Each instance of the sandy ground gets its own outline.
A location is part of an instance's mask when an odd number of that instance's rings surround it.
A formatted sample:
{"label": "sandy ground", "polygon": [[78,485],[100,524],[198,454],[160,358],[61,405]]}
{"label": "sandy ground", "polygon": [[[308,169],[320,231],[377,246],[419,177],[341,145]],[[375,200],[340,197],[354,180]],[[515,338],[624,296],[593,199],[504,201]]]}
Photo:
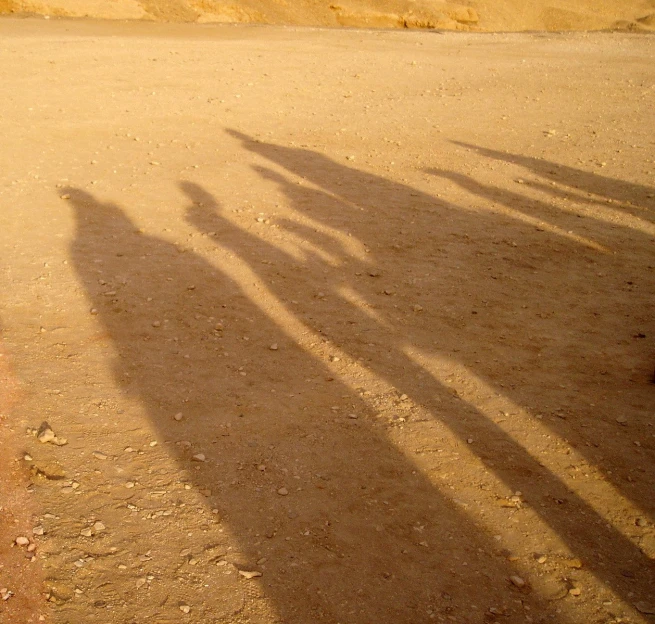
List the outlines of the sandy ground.
{"label": "sandy ground", "polygon": [[[655,470],[654,183],[655,38],[624,34],[515,35],[128,24],[6,19],[0,22],[1,125],[0,300],[1,429],[0,618],[2,622],[331,624],[532,622],[557,624],[652,622],[655,611]],[[33,433],[47,420],[61,445],[39,442]]]}

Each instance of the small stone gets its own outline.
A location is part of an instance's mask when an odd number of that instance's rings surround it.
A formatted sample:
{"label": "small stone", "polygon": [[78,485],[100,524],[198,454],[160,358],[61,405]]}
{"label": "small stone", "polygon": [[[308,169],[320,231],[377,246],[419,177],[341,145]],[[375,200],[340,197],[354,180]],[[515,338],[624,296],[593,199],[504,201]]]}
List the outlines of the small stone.
{"label": "small stone", "polygon": [[92,529],[90,528],[85,528],[80,531],[80,535],[86,537],[91,537],[92,535]]}
{"label": "small stone", "polygon": [[510,580],[512,584],[519,588],[524,588],[526,585],[526,581],[522,578],[520,576],[514,575],[512,576],[511,576],[509,580]]}
{"label": "small stone", "polygon": [[576,587],[572,587],[574,588],[569,589],[568,593],[573,596],[580,596],[582,592],[580,588]]}
{"label": "small stone", "polygon": [[351,419],[357,419],[358,417],[358,415],[354,413],[351,413],[347,415]]}
{"label": "small stone", "polygon": [[37,438],[40,442],[45,443],[54,441],[57,438],[54,432],[48,423],[44,421],[37,432]]}
{"label": "small stone", "polygon": [[283,487],[282,487],[277,490],[277,493],[282,496],[287,496],[288,494],[289,493],[287,488]]}
{"label": "small stone", "polygon": [[95,315],[99,314],[98,313],[98,309],[96,308],[91,308],[90,310],[90,314]]}
{"label": "small stone", "polygon": [[182,612],[186,614],[190,613],[191,609],[191,608],[189,605],[185,604],[181,604],[179,607],[179,608]]}
{"label": "small stone", "polygon": [[104,524],[100,521],[96,521],[93,525],[92,529],[93,528],[96,531],[104,531],[106,528]]}
{"label": "small stone", "polygon": [[262,575],[262,573],[258,571],[253,571],[239,570],[239,575],[247,579],[251,579],[259,577],[263,576]]}
{"label": "small stone", "polygon": [[157,446],[158,442],[156,441],[151,441],[149,444],[150,447],[154,447]]}
{"label": "small stone", "polygon": [[204,454],[203,453],[199,453],[192,456],[193,461],[201,462],[205,462],[206,460],[206,458]]}
{"label": "small stone", "polygon": [[26,461],[32,461],[33,459],[33,457],[27,453],[25,455],[24,453],[23,459]]}
{"label": "small stone", "polygon": [[537,562],[541,564],[543,564],[547,561],[547,557],[542,555],[537,558]]}
{"label": "small stone", "polygon": [[468,444],[473,444],[474,440],[473,438],[468,438],[467,441]]}
{"label": "small stone", "polygon": [[571,558],[566,561],[566,565],[570,568],[579,569],[583,567],[583,563],[582,562],[579,558]]}
{"label": "small stone", "polygon": [[37,526],[32,529],[33,534],[36,535],[40,536],[44,534],[45,531],[44,530],[43,526],[39,526],[41,525]]}
{"label": "small stone", "polygon": [[174,420],[179,422],[180,421],[183,419],[183,415],[181,411],[173,416]]}
{"label": "small stone", "polygon": [[157,328],[161,327],[161,322],[157,320],[152,322],[152,327]]}
{"label": "small stone", "polygon": [[70,199],[71,195],[69,194],[64,194],[59,197],[63,200],[66,200]]}
{"label": "small stone", "polygon": [[128,481],[127,483],[126,481],[125,487],[129,489],[134,488],[136,484],[132,481]]}
{"label": "small stone", "polygon": [[36,544],[32,543],[27,546],[27,551],[29,552],[33,552],[35,549],[36,551]]}
{"label": "small stone", "polygon": [[651,604],[644,601],[640,601],[640,602],[633,603],[635,607],[640,613],[648,615],[655,615],[655,604]]}
{"label": "small stone", "polygon": [[15,543],[19,546],[25,546],[29,545],[30,541],[27,537],[23,536],[20,536],[15,539]]}
{"label": "small stone", "polygon": [[94,450],[93,455],[96,459],[102,460],[106,460],[108,457],[106,454],[100,451],[95,451]]}
{"label": "small stone", "polygon": [[143,577],[138,579],[137,578],[136,585],[137,589],[141,588],[142,587],[146,584],[147,581],[145,577]]}
{"label": "small stone", "polygon": [[277,351],[278,349],[278,344],[276,343],[274,343],[270,345],[269,349],[273,351]]}
{"label": "small stone", "polygon": [[266,470],[266,466],[264,464],[260,464],[258,467],[258,470],[263,472],[264,471]]}
{"label": "small stone", "polygon": [[620,416],[615,419],[617,423],[618,423],[624,426],[627,426],[628,420],[625,416]]}

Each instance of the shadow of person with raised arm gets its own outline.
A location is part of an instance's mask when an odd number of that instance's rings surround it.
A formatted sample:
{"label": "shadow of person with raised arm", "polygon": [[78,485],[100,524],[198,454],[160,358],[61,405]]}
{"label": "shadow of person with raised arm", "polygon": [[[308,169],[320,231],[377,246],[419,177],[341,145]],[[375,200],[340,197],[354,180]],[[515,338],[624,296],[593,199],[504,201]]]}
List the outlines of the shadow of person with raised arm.
{"label": "shadow of person with raised arm", "polygon": [[[614,202],[618,202],[618,208],[645,220],[655,223],[655,188],[636,183],[612,178],[588,171],[549,161],[544,159],[511,153],[457,141],[452,141],[455,145],[472,150],[487,158],[502,161],[523,167],[547,181],[566,186],[575,191],[583,191],[597,197]],[[539,189],[552,194],[562,193],[556,187],[540,185]],[[578,201],[585,199],[577,197]]]}
{"label": "shadow of person with raised arm", "polygon": [[[369,264],[348,259],[332,270],[323,264],[319,272],[311,269],[292,283],[297,294],[327,288],[331,304],[309,314],[312,324],[356,359],[362,358],[369,369],[429,410],[464,442],[474,430],[479,439],[472,448],[485,465],[514,491],[519,490],[536,503],[534,510],[592,570],[630,603],[637,594],[647,599],[655,574],[652,563],[637,546],[614,528],[585,501],[473,404],[460,406],[442,380],[430,379],[416,354],[437,355],[462,364],[521,406],[530,406],[532,413],[556,408],[550,402],[551,387],[557,401],[576,396],[574,387],[566,394],[553,386],[567,380],[559,363],[547,361],[541,378],[544,388],[528,379],[533,366],[544,366],[538,352],[542,343],[563,357],[580,324],[562,327],[562,319],[546,314],[535,321],[517,310],[519,301],[530,311],[548,311],[554,300],[566,308],[571,289],[557,286],[555,292],[543,290],[540,275],[561,269],[562,261],[550,258],[551,251],[540,241],[532,258],[510,243],[515,240],[523,241],[532,236],[523,222],[506,215],[490,215],[449,205],[409,187],[343,166],[316,152],[255,141],[238,132],[230,131],[248,149],[318,187],[309,189],[276,172],[259,167],[260,176],[275,180],[295,211],[311,222],[339,229],[364,243],[372,253]],[[216,203],[206,191],[187,185],[183,188],[202,210],[194,209],[189,219],[202,232],[231,228],[229,248],[256,272],[263,271],[250,257],[269,258],[284,264],[285,258],[274,246],[244,230],[238,234],[215,209]],[[589,440],[602,442],[603,430],[581,432],[553,421],[545,420],[602,471],[600,456],[579,443]],[[590,264],[616,268],[596,248],[581,254],[582,245],[563,236],[555,236],[558,245],[584,263],[575,270],[588,273],[581,255],[589,257]],[[437,277],[441,306],[422,317],[407,311],[411,304],[435,287],[431,277]],[[318,247],[326,244],[311,234],[314,228],[300,218],[296,222],[279,224],[305,236]],[[629,498],[648,509],[652,502],[608,473],[608,477]],[[367,344],[386,345],[387,356],[370,357]],[[502,257],[512,271],[498,265],[497,243],[502,244]],[[337,256],[340,246],[334,241],[323,250]],[[400,290],[404,299],[391,303]],[[643,575],[639,588],[632,579]],[[594,398],[602,400],[596,388]]]}
{"label": "shadow of person with raised arm", "polygon": [[[247,581],[256,584],[278,614],[266,620],[302,624],[309,622],[427,622],[450,617],[460,621],[481,621],[489,606],[512,621],[522,621],[524,605],[544,621],[553,608],[507,582],[516,572],[490,536],[436,489],[387,438],[384,431],[368,415],[368,407],[358,392],[335,376],[319,352],[312,353],[282,321],[287,313],[290,325],[300,321],[274,296],[255,298],[242,285],[251,283],[252,265],[242,257],[245,243],[271,260],[283,259],[275,249],[263,249],[258,240],[246,241],[242,231],[221,217],[219,205],[198,186],[186,183],[182,188],[192,201],[188,215],[200,227],[212,225],[212,237],[202,250],[190,250],[158,237],[141,233],[123,209],[76,188],[66,189],[75,215],[76,231],[70,254],[81,283],[116,352],[113,368],[115,384],[142,404],[160,438],[171,441],[185,435],[187,445],[171,444],[170,453],[198,491],[212,490],[212,499],[236,543],[230,560],[241,570],[263,569],[261,580]],[[163,519],[157,533],[164,543],[176,544],[181,526]],[[193,616],[204,622],[214,621],[215,613],[196,608]],[[199,566],[194,572],[206,585],[214,572]],[[185,423],[177,423],[170,417],[184,401]],[[263,621],[249,602],[244,617],[253,622]],[[201,450],[206,461],[193,465],[191,454]],[[177,578],[163,579],[174,593]],[[217,253],[214,242],[228,251]]]}

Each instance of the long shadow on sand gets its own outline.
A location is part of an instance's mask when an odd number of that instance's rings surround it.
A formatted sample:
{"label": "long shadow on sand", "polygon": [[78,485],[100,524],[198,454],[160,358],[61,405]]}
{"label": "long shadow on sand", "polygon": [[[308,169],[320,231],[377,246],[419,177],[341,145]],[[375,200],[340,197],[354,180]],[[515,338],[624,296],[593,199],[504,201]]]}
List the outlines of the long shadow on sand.
{"label": "long shadow on sand", "polygon": [[[655,580],[653,565],[642,552],[478,406],[463,401],[421,360],[435,355],[467,368],[491,387],[532,413],[553,411],[566,400],[574,411],[591,397],[601,400],[598,386],[563,390],[571,345],[583,334],[593,354],[616,328],[586,317],[588,305],[575,297],[594,271],[622,271],[613,257],[580,246],[566,237],[528,233],[525,224],[509,217],[463,210],[406,186],[348,168],[314,152],[258,142],[234,132],[245,148],[319,188],[307,188],[279,171],[258,165],[256,171],[284,194],[301,219],[276,220],[283,231],[309,243],[303,261],[227,218],[213,195],[199,185],[183,181],[181,188],[190,200],[186,219],[220,251],[213,262],[156,237],[139,234],[123,209],[70,188],[78,228],[72,254],[82,282],[118,352],[114,376],[124,391],[137,395],[163,436],[174,437],[170,415],[181,400],[191,400],[193,408],[211,416],[192,442],[212,442],[212,462],[194,476],[196,487],[219,490],[218,503],[249,565],[261,555],[261,536],[266,536],[267,567],[262,586],[284,622],[431,621],[430,614],[476,622],[483,616],[459,611],[476,596],[476,610],[501,605],[511,614],[514,597],[533,607],[537,622],[555,616],[540,597],[510,588],[506,578],[514,571],[490,536],[431,483],[390,442],[385,429],[372,415],[366,393],[338,380],[327,362],[331,344],[426,410],[462,442],[474,436],[472,448],[486,469],[514,492],[520,490],[544,523],[557,533],[573,554],[628,603],[649,599]],[[599,448],[606,430],[574,427],[562,418],[543,420],[603,471]],[[266,303],[274,299],[298,325],[325,339],[325,349],[309,350]],[[647,486],[630,487],[608,471],[607,478],[626,496],[648,508]],[[97,282],[120,275],[123,285],[112,304],[103,296]],[[267,285],[268,293],[245,292],[234,271]],[[368,247],[367,260],[352,256],[337,232]],[[560,273],[566,277],[552,292],[543,291],[541,278]],[[227,438],[223,434],[236,412],[245,415]],[[433,300],[438,287],[438,307],[420,311],[423,298]],[[514,240],[530,242],[529,251],[511,245]],[[294,301],[305,301],[303,312],[293,312]],[[188,455],[178,452],[179,465],[188,465]],[[154,309],[163,326],[151,326]],[[529,378],[541,366],[538,384]],[[435,450],[441,441],[435,429]]]}
{"label": "long shadow on sand", "polygon": [[[326,289],[332,302],[322,313],[314,309],[307,322],[356,358],[364,358],[368,368],[425,407],[464,442],[474,432],[481,439],[473,448],[486,467],[514,491],[519,490],[535,504],[534,510],[594,572],[629,602],[648,598],[655,576],[652,561],[632,542],[606,523],[605,519],[486,414],[458,406],[445,384],[425,376],[426,370],[409,352],[443,355],[461,363],[495,389],[534,414],[553,415],[542,422],[570,444],[622,494],[648,512],[654,511],[648,477],[654,467],[649,449],[634,448],[628,437],[623,448],[603,443],[618,425],[596,420],[590,407],[607,397],[588,363],[610,348],[640,360],[641,376],[624,380],[635,387],[637,411],[653,406],[647,350],[636,341],[615,339],[631,335],[640,310],[647,310],[646,289],[624,298],[626,311],[636,314],[633,321],[607,307],[607,300],[596,295],[611,286],[596,277],[611,275],[614,283],[628,282],[638,268],[627,260],[632,249],[650,244],[648,235],[593,221],[584,231],[584,239],[603,243],[591,247],[569,237],[570,215],[556,215],[545,206],[500,190],[495,195],[514,208],[528,205],[528,214],[550,220],[559,236],[538,231],[507,215],[472,212],[441,202],[412,188],[346,167],[314,152],[255,141],[240,133],[231,132],[246,148],[319,188],[308,188],[275,171],[259,166],[256,171],[276,184],[299,214],[362,242],[371,250],[369,261],[332,269],[319,257],[310,255],[305,272],[293,275],[294,282],[271,281],[280,297]],[[215,199],[201,188],[186,183],[182,187],[195,203],[188,218],[201,232],[221,231],[221,242],[253,270],[267,277],[258,259],[265,258],[278,267],[290,266],[291,259],[277,248],[222,219]],[[436,276],[443,308],[423,320],[399,310],[399,304],[387,305],[388,296],[403,296],[405,308],[432,288]],[[307,223],[277,221],[279,226],[307,240],[328,255],[344,256],[343,247]],[[644,188],[606,179],[594,192],[617,196],[627,189],[643,195]],[[369,358],[368,343],[387,345],[388,357]],[[377,319],[353,303],[355,299],[370,304],[377,311]],[[483,187],[469,179],[468,186],[484,198]],[[367,276],[385,274],[384,286]],[[619,251],[613,254],[601,250],[606,244]],[[375,250],[386,250],[384,265]],[[571,372],[577,376],[576,384],[568,383]],[[593,187],[597,179],[581,176]]]}
{"label": "long shadow on sand", "polygon": [[[163,438],[174,439],[181,434],[170,416],[181,402],[201,417],[202,426],[184,430],[190,443],[205,450],[208,461],[199,471],[191,471],[194,487],[216,491],[221,515],[239,542],[240,565],[253,568],[264,552],[266,570],[260,584],[283,622],[425,622],[450,615],[463,621],[481,621],[486,608],[521,618],[525,604],[545,617],[554,607],[510,585],[507,580],[515,571],[495,541],[447,499],[388,440],[383,429],[367,416],[369,408],[357,391],[335,379],[324,361],[294,342],[286,328],[271,320],[260,302],[248,297],[222,266],[155,236],[142,234],[119,206],[102,202],[84,191],[72,188],[69,192],[78,227],[71,254],[82,284],[118,354],[113,366],[116,382],[126,393],[139,398]],[[241,254],[254,250],[274,259],[277,251],[257,241],[247,240],[220,217],[220,208],[201,188],[188,184],[183,189],[195,203],[205,200],[207,207],[189,206],[189,218],[200,228],[211,225],[216,243],[230,247],[241,264],[247,265]],[[190,467],[190,455],[177,447],[173,452],[181,468]],[[336,405],[362,416],[355,420],[330,408]],[[104,295],[106,284],[119,284],[111,299]],[[430,384],[430,391],[448,395],[446,390]],[[196,616],[213,622],[210,613]]]}

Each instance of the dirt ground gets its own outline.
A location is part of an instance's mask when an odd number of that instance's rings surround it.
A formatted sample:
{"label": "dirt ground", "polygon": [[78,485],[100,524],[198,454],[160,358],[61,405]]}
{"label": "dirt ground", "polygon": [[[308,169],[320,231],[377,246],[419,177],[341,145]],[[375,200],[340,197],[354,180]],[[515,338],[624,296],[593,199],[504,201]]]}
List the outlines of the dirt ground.
{"label": "dirt ground", "polygon": [[[440,34],[431,32],[171,25],[4,19],[0,23],[0,171],[0,402],[0,621],[102,624],[515,623],[653,623],[655,615],[655,415],[653,294],[655,282],[655,38],[628,34]],[[40,443],[35,434],[45,420],[58,438]]]}

